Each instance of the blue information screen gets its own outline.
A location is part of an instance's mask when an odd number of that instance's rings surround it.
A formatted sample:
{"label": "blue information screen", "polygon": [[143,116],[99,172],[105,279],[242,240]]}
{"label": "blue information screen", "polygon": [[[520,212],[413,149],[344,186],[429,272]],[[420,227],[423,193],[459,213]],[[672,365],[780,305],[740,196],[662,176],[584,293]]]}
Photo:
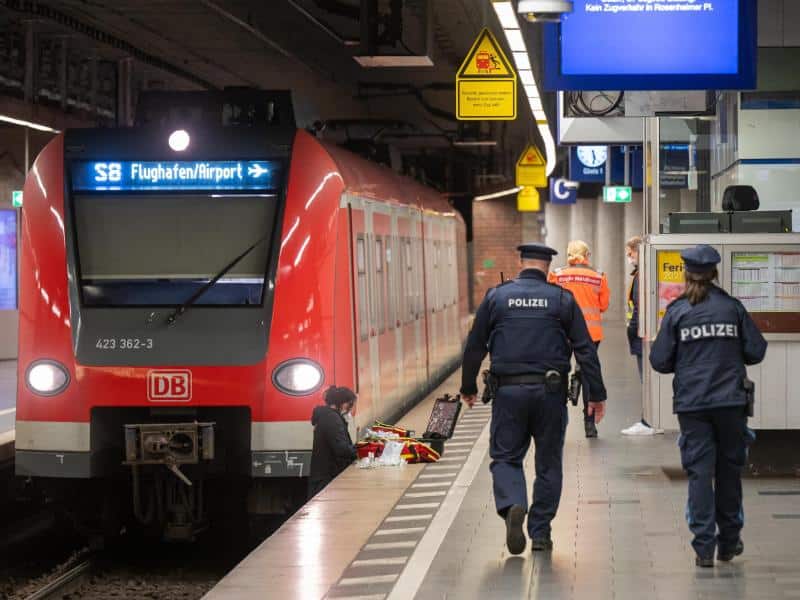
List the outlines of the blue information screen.
{"label": "blue information screen", "polygon": [[72,166],[72,189],[76,191],[146,191],[215,190],[261,190],[274,189],[279,185],[280,163],[273,161],[256,161],[250,160],[228,161],[101,161],[79,162]]}
{"label": "blue information screen", "polygon": [[755,16],[749,23],[747,16],[756,11],[753,0],[574,0],[573,12],[563,15],[560,25],[551,27],[546,33],[546,82],[548,89],[744,89],[755,86]]}
{"label": "blue information screen", "polygon": [[0,210],[0,310],[12,310],[17,308],[17,286],[18,282],[17,267],[17,210]]}
{"label": "blue information screen", "polygon": [[718,73],[735,74],[738,70],[738,0],[663,0],[659,1],[641,0],[622,2],[618,0],[577,0],[574,5],[574,12],[562,17],[562,73],[567,74],[601,75],[608,74],[653,74],[676,75],[693,73],[704,74]]}

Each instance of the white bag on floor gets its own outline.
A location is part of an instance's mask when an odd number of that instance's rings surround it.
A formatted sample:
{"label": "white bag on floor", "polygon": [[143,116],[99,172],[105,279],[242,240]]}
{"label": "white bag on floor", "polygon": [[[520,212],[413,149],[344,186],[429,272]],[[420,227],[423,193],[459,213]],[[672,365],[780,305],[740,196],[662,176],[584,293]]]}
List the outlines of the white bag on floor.
{"label": "white bag on floor", "polygon": [[376,462],[382,466],[396,466],[403,462],[402,456],[402,452],[404,445],[402,442],[386,440],[381,456],[376,459]]}

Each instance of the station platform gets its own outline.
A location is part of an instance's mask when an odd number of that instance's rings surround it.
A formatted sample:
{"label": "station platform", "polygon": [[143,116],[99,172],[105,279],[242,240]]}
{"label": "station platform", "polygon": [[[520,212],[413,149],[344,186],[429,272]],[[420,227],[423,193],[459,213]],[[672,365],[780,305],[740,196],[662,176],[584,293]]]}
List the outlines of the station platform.
{"label": "station platform", "polygon": [[[606,419],[598,426],[600,438],[585,440],[579,409],[571,407],[565,454],[564,494],[553,527],[554,551],[510,556],[505,547],[505,527],[494,511],[488,453],[490,408],[482,406],[463,411],[453,439],[447,445],[440,463],[365,470],[351,467],[304,507],[211,590],[205,598],[252,598],[381,600],[462,598],[615,599],[800,598],[800,503],[800,482],[796,479],[745,479],[745,553],[730,563],[718,563],[714,569],[697,569],[685,520],[686,481],[681,470],[675,432],[649,437],[624,437],[619,431],[640,418],[641,400],[634,359],[628,353],[623,324],[608,323],[600,354],[609,395]],[[433,396],[458,391],[458,372],[401,422],[410,427],[423,427]],[[533,472],[533,452],[525,464],[531,483]]]}
{"label": "station platform", "polygon": [[14,454],[16,407],[17,362],[13,360],[0,361],[0,463],[11,459]]}

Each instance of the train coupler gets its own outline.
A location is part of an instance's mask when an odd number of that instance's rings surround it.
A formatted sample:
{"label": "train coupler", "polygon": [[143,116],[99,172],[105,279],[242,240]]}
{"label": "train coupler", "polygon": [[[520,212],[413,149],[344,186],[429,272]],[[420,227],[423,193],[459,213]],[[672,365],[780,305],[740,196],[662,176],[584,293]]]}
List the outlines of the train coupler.
{"label": "train coupler", "polygon": [[180,470],[181,465],[193,464],[214,459],[215,449],[214,423],[194,423],[133,424],[125,425],[125,449],[126,459],[123,463],[130,466],[151,465],[163,465],[188,485],[192,484]]}

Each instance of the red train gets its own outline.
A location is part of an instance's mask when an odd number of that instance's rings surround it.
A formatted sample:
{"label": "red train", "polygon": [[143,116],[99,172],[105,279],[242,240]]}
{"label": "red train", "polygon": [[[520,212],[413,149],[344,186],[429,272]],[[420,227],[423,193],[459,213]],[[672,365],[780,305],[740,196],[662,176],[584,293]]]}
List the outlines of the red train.
{"label": "red train", "polygon": [[[287,95],[262,93],[281,110],[242,111],[242,99],[219,95],[215,105],[204,96],[202,114],[216,116],[198,123],[158,102],[144,103],[150,118],[130,129],[69,130],[55,138],[37,158],[25,184],[22,216],[16,473],[37,478],[89,531],[107,533],[136,520],[170,538],[189,538],[219,515],[246,507],[251,514],[280,513],[303,496],[313,432],[308,418],[328,384],[351,386],[360,395],[354,427],[396,416],[457,365],[467,327],[465,226],[459,215],[435,192],[294,128]],[[202,96],[181,94],[179,105],[185,108]],[[228,116],[249,113],[249,121]]]}

